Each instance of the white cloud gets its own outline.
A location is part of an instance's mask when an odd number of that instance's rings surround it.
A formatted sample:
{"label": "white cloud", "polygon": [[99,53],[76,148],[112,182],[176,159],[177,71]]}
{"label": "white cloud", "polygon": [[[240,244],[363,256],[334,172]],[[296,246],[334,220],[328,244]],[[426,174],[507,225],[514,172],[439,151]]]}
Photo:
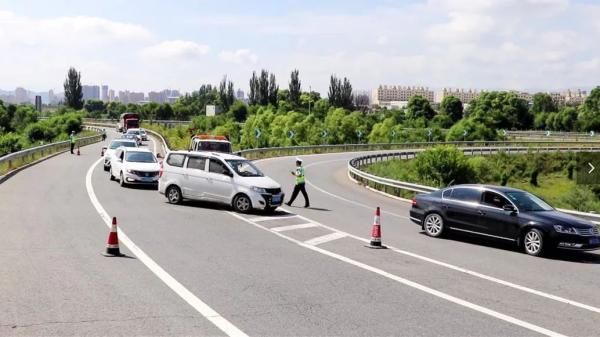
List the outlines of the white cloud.
{"label": "white cloud", "polygon": [[191,41],[177,40],[171,40],[169,41],[164,41],[154,45],[147,47],[142,50],[142,55],[149,58],[178,60],[192,60],[207,54],[210,49],[207,45],[202,45]]}
{"label": "white cloud", "polygon": [[222,51],[218,56],[224,61],[229,62],[237,64],[256,64],[258,61],[258,57],[249,50],[247,49],[239,49],[234,51]]}

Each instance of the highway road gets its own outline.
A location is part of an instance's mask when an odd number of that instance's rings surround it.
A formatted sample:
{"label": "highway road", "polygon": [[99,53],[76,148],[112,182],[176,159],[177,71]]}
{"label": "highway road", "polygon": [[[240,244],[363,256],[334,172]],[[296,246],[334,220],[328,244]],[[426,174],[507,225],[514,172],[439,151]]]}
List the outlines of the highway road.
{"label": "highway road", "polygon": [[[134,335],[187,336],[261,335],[270,336],[532,336],[599,336],[600,328],[595,322],[600,315],[600,299],[597,289],[599,255],[595,253],[556,254],[544,259],[527,256],[509,245],[462,236],[440,239],[429,238],[407,219],[408,204],[368,190],[349,181],[346,172],[347,161],[358,154],[304,155],[312,208],[282,207],[272,216],[234,214],[228,206],[194,202],[171,206],[156,190],[145,188],[122,188],[110,180],[99,164],[100,143],[82,148],[82,156],[60,155],[20,172],[0,186],[0,228],[6,238],[0,252],[0,264],[5,267],[0,278],[0,336],[53,335],[130,336]],[[292,191],[294,158],[267,159],[257,162],[266,174],[280,182],[289,196]],[[124,258],[103,258],[108,230],[103,214],[118,218]],[[376,206],[382,207],[383,243],[391,249],[375,250],[366,248]],[[296,205],[304,205],[301,195]]]}

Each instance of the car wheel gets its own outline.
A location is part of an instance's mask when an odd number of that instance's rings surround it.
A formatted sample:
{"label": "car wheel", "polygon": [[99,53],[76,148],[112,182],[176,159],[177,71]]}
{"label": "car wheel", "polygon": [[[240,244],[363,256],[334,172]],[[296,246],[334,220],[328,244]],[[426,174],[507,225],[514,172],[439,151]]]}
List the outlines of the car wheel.
{"label": "car wheel", "polygon": [[110,181],[114,181],[115,179],[113,175],[112,169],[110,167],[109,169],[109,177]]}
{"label": "car wheel", "polygon": [[109,166],[104,165],[103,167],[104,171],[109,171]]}
{"label": "car wheel", "polygon": [[431,237],[439,237],[443,235],[445,227],[444,226],[444,221],[441,215],[437,213],[429,213],[425,218],[423,227],[426,234]]}
{"label": "car wheel", "polygon": [[166,191],[166,195],[169,203],[174,204],[179,204],[182,200],[181,192],[179,188],[176,186],[169,186]]}
{"label": "car wheel", "polygon": [[126,187],[127,183],[126,185],[125,181],[122,171],[120,174],[120,178],[119,183],[121,187]]}
{"label": "car wheel", "polygon": [[250,211],[252,207],[250,199],[245,195],[241,194],[237,196],[236,196],[233,201],[233,208],[238,212],[242,213],[246,213]]}
{"label": "car wheel", "polygon": [[531,228],[524,234],[523,239],[523,247],[526,253],[533,256],[541,256],[544,251],[544,237],[543,233],[539,230],[534,228]]}

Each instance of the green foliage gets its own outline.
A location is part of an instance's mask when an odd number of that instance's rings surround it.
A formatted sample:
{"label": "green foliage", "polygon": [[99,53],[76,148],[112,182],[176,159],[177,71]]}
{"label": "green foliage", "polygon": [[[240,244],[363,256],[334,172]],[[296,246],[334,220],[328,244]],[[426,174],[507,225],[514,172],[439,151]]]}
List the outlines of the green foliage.
{"label": "green foliage", "polygon": [[597,87],[592,90],[590,94],[586,99],[584,103],[580,108],[580,111],[578,117],[579,129],[585,131],[591,131],[600,130],[600,87]]}
{"label": "green foliage", "polygon": [[594,211],[600,210],[600,201],[597,196],[593,191],[588,188],[584,186],[576,186],[561,197],[560,200],[567,205],[567,208],[585,212]]}
{"label": "green foliage", "polygon": [[75,68],[71,67],[68,71],[63,87],[64,87],[65,105],[76,110],[79,110],[83,108],[83,96],[81,82],[81,75]]}
{"label": "green foliage", "polygon": [[499,136],[497,132],[482,122],[478,121],[474,118],[465,118],[460,121],[452,126],[446,136],[446,141],[460,141],[464,140],[468,141],[475,140],[497,140]]}
{"label": "green foliage", "polygon": [[353,109],[353,95],[352,86],[349,80],[345,76],[342,81],[342,79],[338,78],[334,75],[331,75],[330,79],[330,83],[328,95],[329,102],[331,106],[344,108],[349,110]]}
{"label": "green foliage", "polygon": [[231,113],[236,122],[242,122],[246,120],[248,113],[248,108],[246,104],[244,102],[240,101],[235,101],[231,107],[229,112]]}
{"label": "green foliage", "polygon": [[533,103],[531,108],[531,112],[535,117],[539,114],[546,113],[558,112],[558,108],[550,95],[546,93],[537,93],[533,95]]}
{"label": "green foliage", "polygon": [[301,83],[299,77],[299,71],[295,68],[291,73],[289,85],[289,100],[292,105],[292,107],[298,107],[300,104],[301,87]]}
{"label": "green foliage", "polygon": [[423,118],[426,120],[431,120],[435,116],[435,112],[431,106],[429,101],[424,97],[419,95],[415,95],[409,99],[406,111],[406,117],[413,120]]}
{"label": "green foliage", "polygon": [[484,92],[478,98],[471,101],[468,111],[468,116],[486,124],[487,127],[495,130],[506,129],[516,129],[523,130],[530,129],[533,124],[533,116],[529,111],[528,106],[526,101],[518,97],[516,93],[510,92]]}
{"label": "green foliage", "polygon": [[106,111],[106,106],[104,102],[100,100],[87,100],[84,105],[84,109],[89,113],[90,117],[95,118],[100,118],[102,113],[103,115]]}
{"label": "green foliage", "polygon": [[442,101],[440,107],[440,114],[446,114],[450,119],[450,125],[458,121],[463,118],[463,105],[461,101],[457,97],[453,96],[446,96]]}
{"label": "green foliage", "polygon": [[21,138],[18,134],[12,133],[7,133],[3,135],[0,134],[0,157],[12,152],[20,151],[22,149]]}
{"label": "green foliage", "polygon": [[415,160],[415,168],[420,178],[424,181],[430,182],[439,187],[448,185],[472,182],[474,174],[472,169],[462,151],[454,147],[448,146],[436,146],[435,148],[427,150],[419,154]]}

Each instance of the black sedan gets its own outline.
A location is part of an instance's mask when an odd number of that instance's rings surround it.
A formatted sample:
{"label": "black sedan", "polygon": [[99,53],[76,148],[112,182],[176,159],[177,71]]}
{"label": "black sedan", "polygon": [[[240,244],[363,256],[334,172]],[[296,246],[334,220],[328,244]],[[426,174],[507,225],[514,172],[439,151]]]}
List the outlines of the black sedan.
{"label": "black sedan", "polygon": [[420,194],[413,198],[410,213],[410,219],[422,227],[428,236],[439,237],[450,231],[464,232],[491,238],[513,242],[524,249],[527,254],[539,256],[549,249],[555,248],[579,250],[594,250],[600,248],[600,230],[594,223],[558,211],[536,196],[526,191],[500,186],[474,185],[457,185],[427,194]]}

